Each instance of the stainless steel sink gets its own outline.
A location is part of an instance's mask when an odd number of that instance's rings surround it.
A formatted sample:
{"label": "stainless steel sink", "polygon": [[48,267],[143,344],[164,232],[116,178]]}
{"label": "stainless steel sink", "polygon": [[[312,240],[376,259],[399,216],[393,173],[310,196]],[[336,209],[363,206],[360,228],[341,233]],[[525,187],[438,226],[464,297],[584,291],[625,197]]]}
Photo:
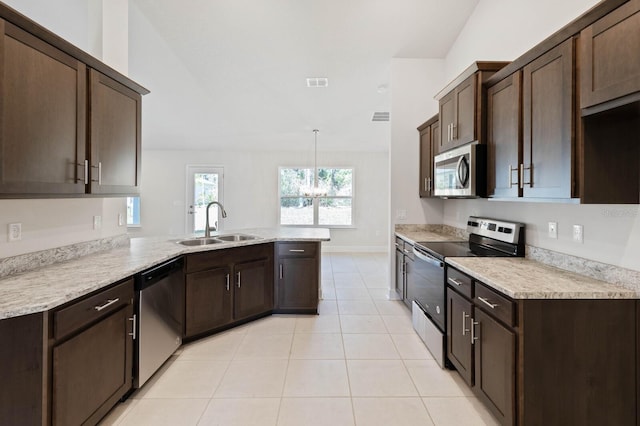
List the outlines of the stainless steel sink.
{"label": "stainless steel sink", "polygon": [[190,239],[178,241],[178,243],[187,246],[197,246],[215,244],[219,244],[224,242],[214,238],[192,238],[194,239]]}
{"label": "stainless steel sink", "polygon": [[213,237],[213,238],[226,242],[232,242],[247,241],[260,239],[260,237],[250,235],[242,234],[227,234],[225,235],[221,235]]}

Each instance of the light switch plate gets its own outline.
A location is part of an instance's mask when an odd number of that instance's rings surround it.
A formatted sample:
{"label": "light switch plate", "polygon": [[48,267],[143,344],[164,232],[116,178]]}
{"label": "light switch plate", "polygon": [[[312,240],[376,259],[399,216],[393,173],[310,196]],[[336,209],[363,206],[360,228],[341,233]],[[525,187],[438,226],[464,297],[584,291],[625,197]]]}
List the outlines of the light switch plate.
{"label": "light switch plate", "polygon": [[102,222],[101,217],[102,216],[93,216],[93,228],[94,230],[98,230],[101,229]]}
{"label": "light switch plate", "polygon": [[584,237],[583,226],[581,225],[573,225],[573,238],[574,242],[581,243],[585,242],[584,241]]}
{"label": "light switch plate", "polygon": [[406,220],[406,210],[404,209],[399,209],[397,210],[396,211],[396,219],[399,220]]}
{"label": "light switch plate", "polygon": [[123,215],[124,214],[120,213],[118,215],[118,226],[123,226],[124,224]]}
{"label": "light switch plate", "polygon": [[558,238],[557,229],[557,222],[548,222],[548,237],[553,239],[557,239]]}
{"label": "light switch plate", "polygon": [[8,225],[8,241],[11,242],[17,241],[21,240],[21,223],[12,223]]}

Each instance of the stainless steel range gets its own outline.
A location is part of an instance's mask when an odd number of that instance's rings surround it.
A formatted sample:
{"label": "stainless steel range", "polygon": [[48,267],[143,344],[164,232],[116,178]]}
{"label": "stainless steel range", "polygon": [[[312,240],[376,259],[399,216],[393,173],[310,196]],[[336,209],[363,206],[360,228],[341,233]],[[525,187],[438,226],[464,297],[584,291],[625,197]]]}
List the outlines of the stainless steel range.
{"label": "stainless steel range", "polygon": [[407,297],[412,303],[412,312],[414,328],[441,367],[445,368],[446,358],[446,339],[445,258],[450,257],[524,257],[524,224],[516,222],[470,216],[467,223],[467,230],[470,235],[468,241],[424,242],[417,242],[414,247],[413,278],[407,282]]}

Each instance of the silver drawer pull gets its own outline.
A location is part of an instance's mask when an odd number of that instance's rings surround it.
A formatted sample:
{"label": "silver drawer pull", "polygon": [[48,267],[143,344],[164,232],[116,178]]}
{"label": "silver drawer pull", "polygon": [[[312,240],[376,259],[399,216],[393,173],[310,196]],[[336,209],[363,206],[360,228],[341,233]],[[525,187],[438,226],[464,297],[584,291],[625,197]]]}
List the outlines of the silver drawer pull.
{"label": "silver drawer pull", "polygon": [[475,328],[476,325],[479,325],[479,322],[473,320],[475,319],[471,318],[471,344],[473,345],[478,338],[476,335]]}
{"label": "silver drawer pull", "polygon": [[229,291],[230,291],[230,274],[226,274],[226,290]]}
{"label": "silver drawer pull", "polygon": [[137,317],[135,313],[133,316],[134,317],[129,318],[129,321],[132,321],[132,332],[130,333],[127,334],[133,337],[131,338],[136,341],[136,323]]}
{"label": "silver drawer pull", "polygon": [[456,279],[452,278],[448,278],[448,281],[453,284],[457,286],[462,286],[464,283]]}
{"label": "silver drawer pull", "polygon": [[108,301],[104,304],[100,306],[94,306],[94,309],[99,312],[116,303],[120,300],[119,298],[115,298],[115,299],[106,300]]}
{"label": "silver drawer pull", "polygon": [[464,336],[467,334],[465,333],[471,330],[467,329],[466,328],[466,318],[469,318],[470,315],[466,314],[466,312],[464,311],[462,311],[462,335]]}
{"label": "silver drawer pull", "polygon": [[303,249],[290,249],[289,252],[299,253],[303,253],[306,251]]}
{"label": "silver drawer pull", "polygon": [[240,288],[241,288],[241,273],[239,270],[237,273],[237,287]]}
{"label": "silver drawer pull", "polygon": [[478,297],[479,300],[488,306],[492,309],[495,309],[498,305],[499,304],[494,304],[488,301],[489,300],[482,297]]}

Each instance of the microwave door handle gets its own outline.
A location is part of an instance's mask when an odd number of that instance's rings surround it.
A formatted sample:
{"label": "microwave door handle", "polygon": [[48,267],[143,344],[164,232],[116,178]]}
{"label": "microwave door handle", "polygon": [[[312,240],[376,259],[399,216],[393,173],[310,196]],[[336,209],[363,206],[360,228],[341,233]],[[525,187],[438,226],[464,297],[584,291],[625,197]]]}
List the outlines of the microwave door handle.
{"label": "microwave door handle", "polygon": [[[464,156],[461,156],[458,161],[456,167],[456,177],[460,186],[460,188],[464,188],[465,185],[467,180],[467,177],[465,177],[461,176],[462,172],[462,168],[464,163],[466,161]],[[467,171],[468,173],[468,169],[467,167]]]}

